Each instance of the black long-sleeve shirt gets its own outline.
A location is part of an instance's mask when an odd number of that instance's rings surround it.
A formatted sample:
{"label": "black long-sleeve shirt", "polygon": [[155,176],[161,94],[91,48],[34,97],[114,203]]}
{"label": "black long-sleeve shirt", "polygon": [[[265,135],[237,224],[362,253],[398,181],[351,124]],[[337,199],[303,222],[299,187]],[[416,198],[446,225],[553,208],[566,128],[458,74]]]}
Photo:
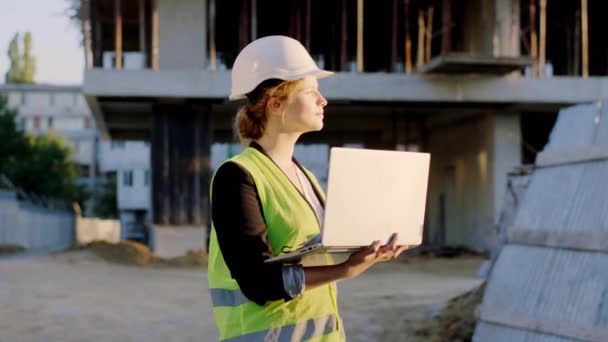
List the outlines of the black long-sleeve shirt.
{"label": "black long-sleeve shirt", "polygon": [[[264,218],[260,199],[254,182],[250,174],[235,163],[227,162],[218,168],[213,181],[212,208],[212,218],[218,241],[225,261],[233,277],[237,282],[244,295],[259,305],[263,305],[268,301],[281,300],[290,300],[291,296],[285,291],[282,275],[283,267],[280,263],[273,263],[267,264],[263,261],[273,255],[267,236],[267,228]],[[252,146],[260,150],[260,146]]]}

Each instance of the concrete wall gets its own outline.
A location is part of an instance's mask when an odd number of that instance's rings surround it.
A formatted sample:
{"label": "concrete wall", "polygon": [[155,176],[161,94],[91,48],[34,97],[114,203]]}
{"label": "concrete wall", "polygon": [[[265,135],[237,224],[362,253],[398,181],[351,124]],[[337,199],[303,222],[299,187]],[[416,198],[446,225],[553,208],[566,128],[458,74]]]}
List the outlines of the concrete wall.
{"label": "concrete wall", "polygon": [[5,244],[18,245],[31,250],[45,249],[52,250],[58,250],[66,248],[70,246],[74,243],[75,236],[74,229],[74,214],[70,211],[49,209],[37,206],[29,203],[17,201],[15,194],[11,192],[0,190],[0,244]]}
{"label": "concrete wall", "polygon": [[184,255],[190,250],[206,250],[206,230],[200,227],[192,226],[166,227],[156,225],[152,227],[152,233],[154,241],[153,246],[154,253],[159,256],[165,258],[175,257]]}
{"label": "concrete wall", "polygon": [[[120,210],[137,209],[149,210],[151,206],[150,194],[151,184],[151,175],[148,175],[148,183],[146,183],[146,173],[150,173],[150,169],[144,169],[133,168],[118,171],[117,176],[117,185],[118,189],[117,194],[118,207]],[[125,172],[131,172],[132,176],[132,183],[130,186],[125,183]]]}
{"label": "concrete wall", "polygon": [[193,68],[202,69],[206,64],[207,49],[206,26],[206,0],[158,0],[159,22],[159,68],[164,69],[184,69]]}
{"label": "concrete wall", "polygon": [[472,115],[445,122],[437,122],[431,123],[429,142],[431,157],[431,170],[427,210],[427,229],[425,233],[430,244],[456,246],[465,246],[476,249],[485,249],[487,244],[483,232],[486,227],[491,227],[493,223],[493,200],[491,188],[493,181],[491,163],[491,134],[488,115]]}
{"label": "concrete wall", "polygon": [[[100,144],[100,170],[103,172],[116,172],[117,176],[117,194],[118,208],[121,210],[139,209],[150,210],[150,183],[146,184],[146,173],[150,173],[150,149],[149,144],[141,141],[128,141],[120,142],[102,141]],[[133,181],[131,187],[124,184],[124,171],[131,171],[133,176]]]}
{"label": "concrete wall", "polygon": [[95,241],[105,241],[113,243],[119,242],[121,237],[121,226],[119,220],[107,220],[92,218],[76,217],[76,240],[78,244],[86,244]]}
{"label": "concrete wall", "polygon": [[140,168],[150,168],[150,149],[149,144],[141,141],[129,141],[113,143],[110,141],[101,141],[99,148],[99,159],[100,169],[102,172],[117,171],[125,169]]}
{"label": "concrete wall", "polygon": [[452,120],[431,120],[430,147],[432,155],[427,217],[428,221],[428,237],[431,244],[454,246],[462,245],[477,250],[489,251],[496,245],[497,227],[504,201],[508,174],[521,164],[521,133],[518,113],[486,113],[477,115],[466,116]]}
{"label": "concrete wall", "polygon": [[91,116],[91,113],[81,92],[77,91],[47,90],[49,91],[23,89],[22,91],[14,90],[10,91],[8,95],[8,101],[9,107],[18,107],[21,115],[42,115],[40,114],[59,116],[70,115],[85,116]]}

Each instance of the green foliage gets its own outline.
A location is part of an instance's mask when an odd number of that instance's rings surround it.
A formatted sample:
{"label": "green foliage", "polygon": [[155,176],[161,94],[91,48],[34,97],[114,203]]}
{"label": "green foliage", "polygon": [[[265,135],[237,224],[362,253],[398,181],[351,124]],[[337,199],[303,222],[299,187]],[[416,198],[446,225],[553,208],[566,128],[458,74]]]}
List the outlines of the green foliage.
{"label": "green foliage", "polygon": [[2,142],[0,145],[0,170],[4,169],[4,165],[13,161],[15,156],[24,155],[27,149],[27,143],[22,132],[17,129],[16,120],[17,112],[8,108],[7,99],[3,97],[0,97],[0,138]]}
{"label": "green foliage", "polygon": [[23,39],[24,51],[21,55],[19,44],[19,33],[15,34],[9,45],[8,54],[10,62],[9,70],[7,72],[5,76],[5,83],[34,83],[35,71],[35,59],[32,55],[32,36],[30,32],[26,32]]}
{"label": "green foliage", "polygon": [[114,219],[118,218],[117,191],[116,177],[112,177],[111,179],[99,181],[96,186],[95,197],[95,207],[93,208],[93,212],[94,216],[103,218]]}
{"label": "green foliage", "polygon": [[30,135],[18,129],[15,122],[16,116],[16,111],[7,108],[7,102],[5,98],[0,98],[0,141],[4,142],[0,146],[0,173],[5,175],[17,186],[27,192],[63,200],[69,203],[79,199],[79,190],[75,182],[77,175],[76,165],[71,161],[72,150],[61,137],[53,134],[45,135]]}
{"label": "green foliage", "polygon": [[19,33],[16,33],[9,44],[8,54],[10,65],[5,77],[5,83],[14,83],[18,79],[21,68],[21,63],[19,45],[18,41],[19,37]]}
{"label": "green foliage", "polygon": [[26,191],[35,193],[48,195],[70,201],[75,199],[77,194],[77,188],[74,182],[77,176],[77,171],[75,165],[71,160],[72,150],[59,135],[31,135],[27,134],[28,148],[28,155],[15,164],[17,167],[14,173],[8,177]]}
{"label": "green foliage", "polygon": [[35,69],[35,60],[32,54],[32,36],[30,32],[27,32],[24,37],[24,52],[22,58],[22,66],[20,75],[19,79],[23,83],[34,83]]}

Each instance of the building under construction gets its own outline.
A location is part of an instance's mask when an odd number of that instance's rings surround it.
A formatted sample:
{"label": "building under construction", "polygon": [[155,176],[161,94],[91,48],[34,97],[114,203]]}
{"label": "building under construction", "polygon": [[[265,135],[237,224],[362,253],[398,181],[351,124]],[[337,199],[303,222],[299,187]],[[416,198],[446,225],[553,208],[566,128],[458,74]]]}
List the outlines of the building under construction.
{"label": "building under construction", "polygon": [[228,102],[231,66],[240,49],[255,38],[277,34],[292,36],[304,44],[320,66],[338,73],[320,83],[320,89],[328,101],[324,131],[305,135],[300,142],[339,145],[358,142],[368,148],[426,151],[432,153],[425,236],[425,244],[440,246],[464,246],[484,251],[493,248],[508,173],[516,166],[533,162],[537,151],[543,148],[560,106],[591,101],[608,96],[608,78],[602,77],[608,70],[608,41],[600,39],[603,15],[608,7],[602,0],[561,1],[533,0],[386,0],[382,1],[358,0],[172,0],[82,0],[86,64],[84,92],[104,137],[116,140],[145,140],[151,142],[153,224],[160,226],[207,227],[209,219],[210,146],[216,142],[233,142],[231,121],[240,103]]}

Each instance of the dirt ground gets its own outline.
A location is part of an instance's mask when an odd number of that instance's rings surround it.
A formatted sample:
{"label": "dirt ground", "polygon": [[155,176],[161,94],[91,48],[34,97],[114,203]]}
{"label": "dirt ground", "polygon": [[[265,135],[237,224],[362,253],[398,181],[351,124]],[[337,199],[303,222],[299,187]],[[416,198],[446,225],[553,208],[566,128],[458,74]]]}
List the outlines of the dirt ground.
{"label": "dirt ground", "polygon": [[[216,341],[217,337],[207,286],[206,268],[145,268],[107,263],[87,250],[66,252],[50,256],[0,260],[0,341]],[[379,265],[358,278],[338,283],[340,308],[349,341],[423,341],[424,338],[412,336],[412,331],[417,322],[439,312],[449,299],[475,287],[482,282],[474,276],[483,261],[481,257],[438,258],[416,257],[410,259]]]}

